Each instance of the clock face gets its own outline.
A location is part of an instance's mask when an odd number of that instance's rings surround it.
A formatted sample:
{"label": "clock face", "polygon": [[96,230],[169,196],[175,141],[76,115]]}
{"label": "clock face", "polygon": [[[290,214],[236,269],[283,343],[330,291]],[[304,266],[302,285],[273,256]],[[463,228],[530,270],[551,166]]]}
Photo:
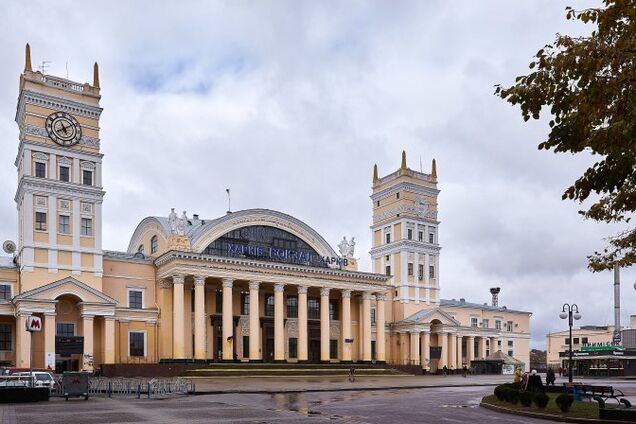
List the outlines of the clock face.
{"label": "clock face", "polygon": [[47,117],[46,124],[46,129],[50,138],[58,144],[64,146],[70,146],[79,142],[81,138],[81,128],[79,122],[70,114],[63,112],[55,112]]}

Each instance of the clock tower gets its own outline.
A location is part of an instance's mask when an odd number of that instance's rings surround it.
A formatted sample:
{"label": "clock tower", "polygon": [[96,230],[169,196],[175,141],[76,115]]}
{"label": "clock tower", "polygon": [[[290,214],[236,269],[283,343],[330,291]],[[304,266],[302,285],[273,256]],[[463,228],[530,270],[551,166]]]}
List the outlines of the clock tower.
{"label": "clock tower", "polygon": [[20,283],[22,292],[71,276],[101,291],[102,267],[101,214],[104,192],[102,187],[99,121],[102,110],[99,105],[100,93],[98,65],[94,64],[92,84],[76,82],[32,70],[30,48],[27,43],[25,55],[25,68],[20,77],[18,105],[15,119],[19,128],[19,146],[15,163],[18,174],[18,187],[15,197],[19,218],[17,258],[20,270]]}

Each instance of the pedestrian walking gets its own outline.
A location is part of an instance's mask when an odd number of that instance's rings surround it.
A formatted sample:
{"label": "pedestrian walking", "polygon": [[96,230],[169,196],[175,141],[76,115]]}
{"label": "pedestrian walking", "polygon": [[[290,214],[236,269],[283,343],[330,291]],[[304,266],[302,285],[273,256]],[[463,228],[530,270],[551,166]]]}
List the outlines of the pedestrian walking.
{"label": "pedestrian walking", "polygon": [[463,365],[462,370],[462,375],[465,379],[467,377],[467,373],[468,371],[466,365]]}
{"label": "pedestrian walking", "polygon": [[351,367],[349,371],[349,382],[354,382],[355,380],[355,368],[353,367]]}
{"label": "pedestrian walking", "polygon": [[448,369],[446,365],[445,364],[442,370],[443,370],[443,375],[446,376],[447,376],[448,372]]}
{"label": "pedestrian walking", "polygon": [[546,386],[547,386],[551,385],[554,386],[555,382],[555,375],[554,371],[551,367],[547,369],[546,376]]}

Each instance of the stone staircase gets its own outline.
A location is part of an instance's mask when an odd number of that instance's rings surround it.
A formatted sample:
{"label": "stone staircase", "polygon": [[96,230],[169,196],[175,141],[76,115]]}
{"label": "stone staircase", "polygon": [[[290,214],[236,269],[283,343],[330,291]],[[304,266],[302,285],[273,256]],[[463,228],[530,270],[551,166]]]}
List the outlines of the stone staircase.
{"label": "stone staircase", "polygon": [[226,377],[230,376],[243,377],[296,377],[347,376],[351,367],[355,368],[355,376],[396,376],[409,374],[384,364],[341,364],[337,363],[325,364],[272,363],[214,363],[187,370],[182,375],[186,377]]}

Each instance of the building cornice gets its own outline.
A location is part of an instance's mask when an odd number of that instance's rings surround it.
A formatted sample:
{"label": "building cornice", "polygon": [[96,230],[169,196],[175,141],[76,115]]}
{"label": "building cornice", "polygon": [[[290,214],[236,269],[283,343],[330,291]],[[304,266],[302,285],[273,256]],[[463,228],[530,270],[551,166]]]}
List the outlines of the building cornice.
{"label": "building cornice", "polygon": [[415,250],[417,253],[426,254],[424,253],[433,254],[439,254],[442,248],[438,245],[432,245],[428,243],[424,243],[406,239],[402,239],[373,248],[369,252],[373,258],[384,255],[401,252],[405,249]]}
{"label": "building cornice", "polygon": [[102,112],[103,108],[76,100],[66,98],[43,93],[38,91],[27,89],[23,89],[19,98],[16,117],[16,121],[24,109],[24,104],[32,104],[39,106],[95,119],[99,119]]}
{"label": "building cornice", "polygon": [[426,196],[431,196],[436,197],[440,192],[440,190],[434,188],[418,185],[408,182],[403,181],[392,186],[384,189],[372,194],[370,197],[374,202],[380,200],[390,197],[395,197],[395,194],[399,192],[410,192]]}
{"label": "building cornice", "polygon": [[[28,147],[33,147],[32,150],[36,150],[41,152],[50,154],[61,155],[61,150],[58,148],[44,142],[40,143],[33,140],[28,140],[21,137],[14,165],[18,167],[23,156],[24,149]],[[100,162],[103,157],[103,154],[98,152],[80,151],[70,148],[64,148],[64,156],[69,157],[77,158],[81,160]]]}
{"label": "building cornice", "polygon": [[101,202],[105,194],[101,187],[91,186],[86,186],[81,184],[71,183],[56,180],[27,176],[23,176],[19,181],[18,187],[14,198],[15,202],[19,204],[20,199],[24,196],[25,192],[36,194],[40,194],[44,196],[52,195],[64,197],[75,200],[80,200],[96,202]]}

